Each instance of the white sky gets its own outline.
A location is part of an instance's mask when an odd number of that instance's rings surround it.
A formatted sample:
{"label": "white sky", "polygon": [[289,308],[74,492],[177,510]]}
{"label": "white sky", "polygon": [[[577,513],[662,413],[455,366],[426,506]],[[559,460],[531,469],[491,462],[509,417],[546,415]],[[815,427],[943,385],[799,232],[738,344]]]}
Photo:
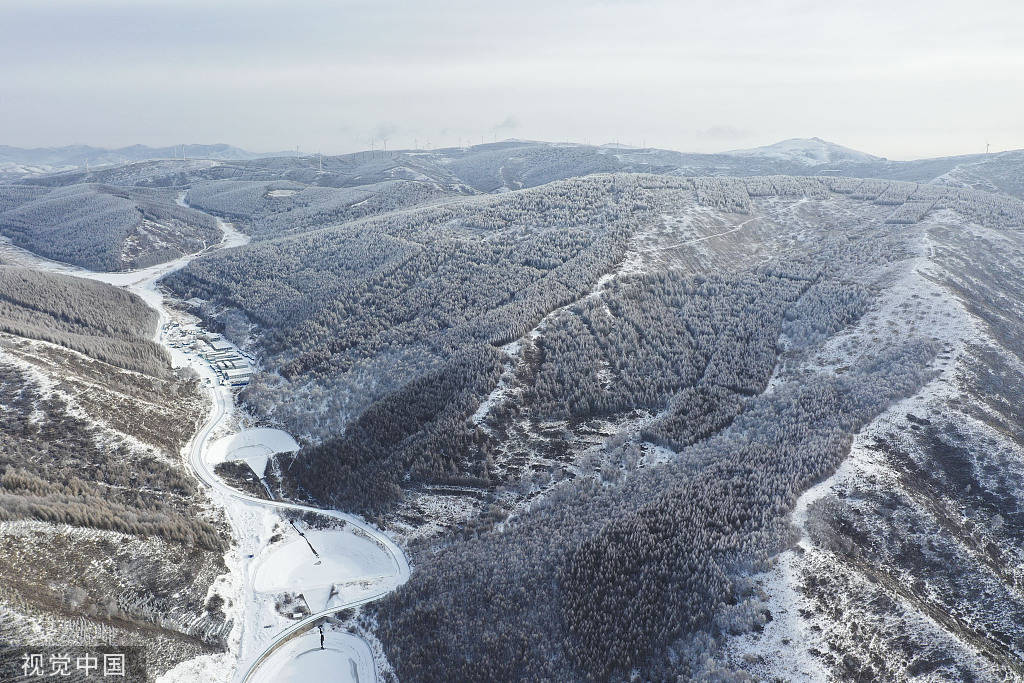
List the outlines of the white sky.
{"label": "white sky", "polygon": [[371,137],[389,136],[388,147],[439,146],[509,137],[601,143],[611,141],[704,152],[767,144],[784,138],[816,136],[893,159],[967,153],[1024,147],[1024,0],[918,1],[683,0],[663,1],[520,0],[496,3],[478,1],[266,1],[124,0],[0,0],[0,143],[18,146],[166,144],[227,142],[259,152],[295,148],[336,153],[368,148]]}

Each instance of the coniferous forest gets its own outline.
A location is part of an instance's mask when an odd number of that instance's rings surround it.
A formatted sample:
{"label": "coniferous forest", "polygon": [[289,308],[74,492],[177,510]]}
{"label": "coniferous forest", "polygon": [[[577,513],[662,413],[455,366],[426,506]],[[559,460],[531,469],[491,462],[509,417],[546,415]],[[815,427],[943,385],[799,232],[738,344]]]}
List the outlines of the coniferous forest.
{"label": "coniferous forest", "polygon": [[[359,514],[398,541],[413,566],[408,581],[380,599],[345,613],[346,627],[378,639],[390,674],[401,680],[726,680],[776,671],[764,653],[793,646],[791,619],[816,634],[805,654],[838,677],[865,680],[933,673],[941,677],[1018,676],[1022,638],[1012,562],[1024,552],[1017,526],[1020,373],[1021,329],[1015,296],[1024,264],[1024,203],[1009,193],[980,191],[947,169],[943,182],[923,182],[938,164],[850,163],[842,175],[789,175],[785,161],[657,154],[506,143],[420,154],[350,155],[325,159],[282,158],[202,164],[163,161],[57,174],[0,186],[0,229],[17,246],[95,269],[123,270],[197,254],[158,283],[177,316],[222,334],[254,358],[255,376],[233,396],[251,423],[284,429],[300,444],[250,475],[238,461],[219,466],[220,476],[247,481],[248,492]],[[202,490],[175,459],[200,413],[200,384],[154,340],[157,312],[126,290],[11,263],[0,265],[0,366],[6,439],[0,464],[0,512],[4,519],[100,530],[213,555],[228,547],[223,528],[202,506]],[[202,646],[224,643],[222,602],[204,604]],[[225,220],[252,240],[235,248],[214,248]],[[138,618],[137,612],[89,597],[98,613]],[[1004,186],[1006,161],[976,168]],[[71,367],[69,387],[55,391],[46,379]],[[922,614],[937,620],[936,632],[910,626]],[[950,597],[972,585],[985,588],[971,601]],[[717,164],[717,172],[692,173],[697,163]],[[278,595],[279,612],[300,598]],[[116,393],[122,410],[102,407]],[[173,416],[151,407],[177,404]]]}
{"label": "coniferous forest", "polygon": [[[364,513],[382,525],[414,530],[443,497],[472,497],[474,512],[450,520],[440,534],[411,534],[414,576],[391,596],[368,608],[395,673],[405,680],[545,680],[703,677],[727,667],[707,653],[728,657],[729,635],[761,632],[768,620],[753,577],[763,576],[799,536],[790,521],[800,495],[837,471],[862,430],[891,406],[934,382],[950,345],[914,317],[943,294],[906,292],[899,280],[916,272],[922,237],[949,223],[1014,231],[1024,218],[1018,200],[968,190],[898,181],[774,176],[739,178],[606,174],[562,181],[494,197],[477,197],[355,219],[324,218],[324,227],[270,233],[265,199],[232,206],[241,220],[254,220],[260,239],[247,248],[202,259],[167,279],[176,297],[208,300],[211,320],[246,319],[267,369],[241,396],[249,408],[305,437],[305,448],[279,461],[283,490],[293,497]],[[878,670],[861,661],[860,674]]]}

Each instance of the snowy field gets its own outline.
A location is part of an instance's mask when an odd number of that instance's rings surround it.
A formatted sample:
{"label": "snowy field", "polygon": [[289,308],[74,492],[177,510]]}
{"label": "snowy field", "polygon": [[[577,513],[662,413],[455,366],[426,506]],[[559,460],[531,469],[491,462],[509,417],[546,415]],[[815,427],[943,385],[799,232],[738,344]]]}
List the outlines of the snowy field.
{"label": "snowy field", "polygon": [[267,549],[255,568],[253,588],[260,593],[277,593],[287,591],[297,591],[302,593],[310,609],[315,612],[323,610],[338,602],[347,602],[353,591],[345,589],[348,584],[358,584],[366,584],[394,573],[392,559],[378,544],[347,526],[342,529],[308,529],[299,523],[299,528],[303,530],[304,538],[296,534],[290,539]]}
{"label": "snowy field", "polygon": [[365,641],[352,634],[325,629],[324,650],[320,649],[319,631],[314,629],[289,641],[271,655],[263,666],[256,671],[250,679],[250,683],[310,683],[324,681],[336,681],[340,683],[375,681],[375,672],[371,650]]}
{"label": "snowy field", "polygon": [[209,445],[206,460],[211,466],[222,462],[245,461],[258,476],[263,476],[268,459],[274,454],[297,451],[300,447],[289,434],[281,430],[269,428],[254,428],[245,430],[214,441]]}

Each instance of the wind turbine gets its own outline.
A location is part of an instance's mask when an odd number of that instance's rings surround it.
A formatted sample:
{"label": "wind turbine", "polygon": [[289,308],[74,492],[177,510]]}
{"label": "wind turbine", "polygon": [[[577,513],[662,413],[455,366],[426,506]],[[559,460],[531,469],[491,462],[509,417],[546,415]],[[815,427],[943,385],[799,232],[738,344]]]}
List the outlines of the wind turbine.
{"label": "wind turbine", "polygon": [[988,142],[986,142],[986,154],[989,154],[990,150],[990,143]]}

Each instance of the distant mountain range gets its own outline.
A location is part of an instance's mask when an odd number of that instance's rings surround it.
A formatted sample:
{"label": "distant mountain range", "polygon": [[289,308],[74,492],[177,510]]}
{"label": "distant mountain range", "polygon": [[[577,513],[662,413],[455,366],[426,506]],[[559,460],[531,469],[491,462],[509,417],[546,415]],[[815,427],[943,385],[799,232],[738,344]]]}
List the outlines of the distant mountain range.
{"label": "distant mountain range", "polygon": [[111,149],[82,145],[41,148],[23,148],[0,145],[0,177],[30,175],[82,168],[86,166],[98,166],[159,159],[179,159],[183,157],[194,159],[229,160],[235,161],[280,156],[288,153],[282,152],[262,154],[252,152],[226,144],[202,145],[198,143],[163,147],[151,147],[143,145],[134,145],[115,149]]}
{"label": "distant mountain range", "polygon": [[251,181],[287,180],[326,187],[354,187],[395,181],[418,182],[420,190],[432,184],[440,192],[500,192],[538,186],[559,179],[599,173],[648,173],[693,176],[824,175],[939,183],[1005,193],[1024,198],[1024,150],[895,162],[817,138],[785,140],[768,146],[711,154],[702,154],[620,145],[590,145],[522,140],[509,140],[472,146],[421,150],[366,151],[336,156],[297,156],[291,151],[259,155],[230,145],[185,145],[186,160],[181,159],[181,147],[156,148],[139,145],[112,150],[81,146],[46,149],[22,149],[0,146],[0,181],[55,187],[87,182],[125,186],[184,187],[196,182],[228,178]]}
{"label": "distant mountain range", "polygon": [[[139,145],[111,149],[82,145],[40,148],[23,148],[0,145],[0,176],[20,176],[78,169],[85,167],[164,159],[197,159],[227,161],[236,161],[285,156],[293,156],[292,152],[255,153],[227,144],[201,145],[188,144],[165,147],[154,147]],[[813,166],[828,164],[869,163],[887,160],[814,137],[808,139],[796,138],[761,147],[724,152],[717,155],[685,155],[705,157],[724,156],[758,158],[779,162]],[[610,143],[599,148],[608,150],[639,150],[629,146]],[[545,144],[532,141],[509,140],[502,144],[524,145]]]}

